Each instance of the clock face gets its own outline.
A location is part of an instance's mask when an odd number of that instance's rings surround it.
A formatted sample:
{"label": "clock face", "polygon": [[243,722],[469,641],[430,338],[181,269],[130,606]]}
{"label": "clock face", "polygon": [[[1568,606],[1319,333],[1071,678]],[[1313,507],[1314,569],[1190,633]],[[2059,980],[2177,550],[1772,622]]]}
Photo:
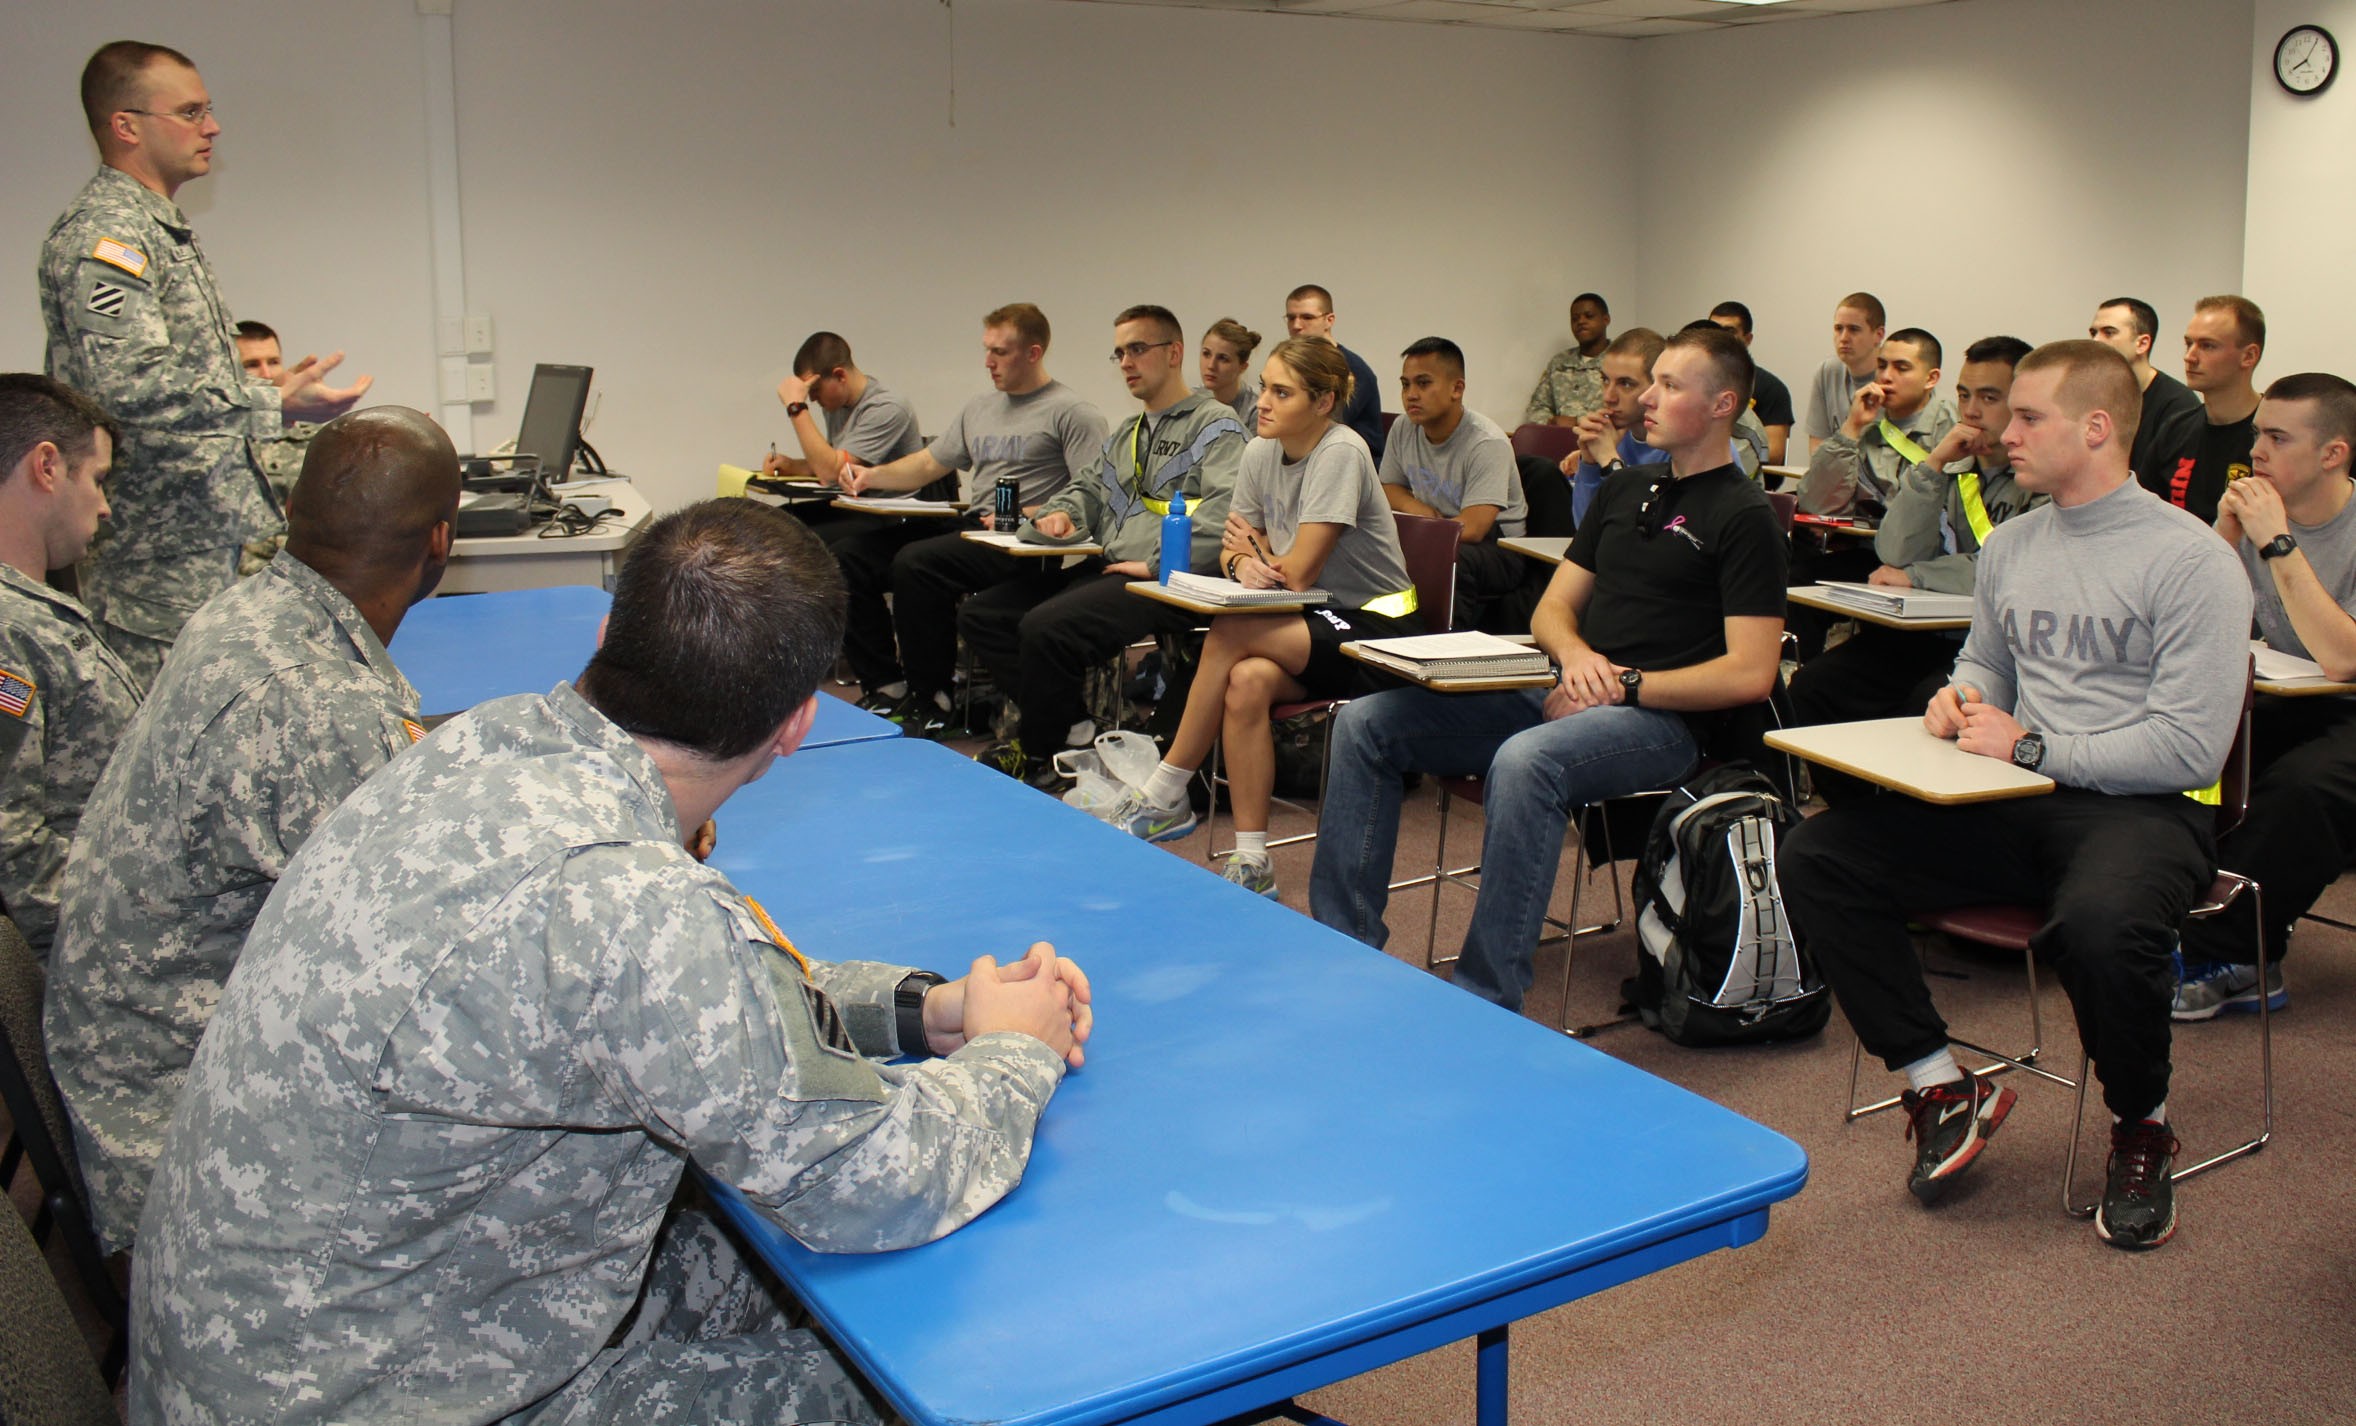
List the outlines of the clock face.
{"label": "clock face", "polygon": [[2311,96],[2320,92],[2330,84],[2336,73],[2338,55],[2336,43],[2331,35],[2319,26],[2299,25],[2286,32],[2277,45],[2274,56],[2274,71],[2279,85],[2294,95]]}

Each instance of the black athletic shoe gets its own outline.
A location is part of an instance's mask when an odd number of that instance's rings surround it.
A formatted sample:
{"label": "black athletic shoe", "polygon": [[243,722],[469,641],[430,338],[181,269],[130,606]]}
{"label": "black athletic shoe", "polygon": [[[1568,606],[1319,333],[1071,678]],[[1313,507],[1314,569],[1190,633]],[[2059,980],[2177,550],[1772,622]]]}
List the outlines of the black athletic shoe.
{"label": "black athletic shoe", "polygon": [[2172,1161],[2181,1146],[2166,1124],[2147,1120],[2114,1124],[2105,1191],[2095,1219],[2096,1232],[2103,1241],[2127,1250],[2149,1250],[2170,1240],[2177,1225],[2171,1175]]}
{"label": "black athletic shoe", "polygon": [[865,691],[856,703],[857,708],[890,718],[903,700],[876,691]]}
{"label": "black athletic shoe", "polygon": [[942,709],[932,697],[912,692],[898,702],[888,717],[900,724],[905,735],[935,740],[957,736],[963,731],[953,728],[951,711]]}
{"label": "black athletic shoe", "polygon": [[1908,1090],[1901,1096],[1909,1121],[1907,1135],[1917,1143],[1916,1160],[1908,1181],[1908,1190],[1926,1205],[1933,1203],[1967,1169],[2008,1114],[2017,1097],[2015,1092],[1968,1074],[1960,1080],[1918,1091]]}

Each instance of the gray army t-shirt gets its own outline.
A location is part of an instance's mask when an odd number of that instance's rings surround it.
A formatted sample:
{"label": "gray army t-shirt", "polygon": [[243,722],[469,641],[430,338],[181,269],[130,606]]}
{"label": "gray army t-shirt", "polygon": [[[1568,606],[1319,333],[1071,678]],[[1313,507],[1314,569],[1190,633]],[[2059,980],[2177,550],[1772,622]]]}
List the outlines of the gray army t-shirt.
{"label": "gray army t-shirt", "polygon": [[913,453],[923,447],[916,414],[905,399],[870,376],[861,397],[848,407],[823,413],[828,445],[866,466],[880,465]]}
{"label": "gray army t-shirt", "polygon": [[[2289,531],[2332,600],[2344,610],[2356,615],[2356,498],[2351,498],[2332,519],[2316,527],[2290,522]],[[2251,539],[2246,534],[2235,546],[2253,589],[2254,618],[2269,647],[2304,658],[2312,656],[2295,631],[2273,579],[2270,563],[2261,560]]]}
{"label": "gray army t-shirt", "polygon": [[1107,423],[1095,407],[1061,382],[1052,381],[1034,391],[1016,397],[994,390],[972,399],[927,448],[935,461],[947,469],[965,472],[964,495],[968,504],[988,501],[1000,477],[1017,478],[1021,505],[1032,508],[1059,492],[1076,474],[1089,469],[1106,441]]}
{"label": "gray army t-shirt", "polygon": [[1499,508],[1492,530],[1498,537],[1515,537],[1525,533],[1526,506],[1509,437],[1492,419],[1468,409],[1446,441],[1434,445],[1423,428],[1405,420],[1395,422],[1381,462],[1380,480],[1385,484],[1406,486],[1410,494],[1445,517],[1454,518],[1467,506],[1487,505]]}
{"label": "gray army t-shirt", "polygon": [[1806,436],[1820,440],[1828,439],[1840,430],[1859,390],[1875,378],[1871,370],[1863,377],[1853,376],[1841,361],[1835,358],[1826,361],[1818,370],[1813,381],[1806,420]]}
{"label": "gray army t-shirt", "polygon": [[1355,431],[1336,423],[1301,462],[1286,462],[1280,441],[1268,438],[1253,439],[1246,448],[1231,509],[1268,535],[1274,554],[1289,551],[1303,523],[1329,523],[1346,527],[1318,576],[1317,586],[1328,591],[1337,607],[1354,609],[1411,587],[1391,509],[1382,493],[1370,451]]}

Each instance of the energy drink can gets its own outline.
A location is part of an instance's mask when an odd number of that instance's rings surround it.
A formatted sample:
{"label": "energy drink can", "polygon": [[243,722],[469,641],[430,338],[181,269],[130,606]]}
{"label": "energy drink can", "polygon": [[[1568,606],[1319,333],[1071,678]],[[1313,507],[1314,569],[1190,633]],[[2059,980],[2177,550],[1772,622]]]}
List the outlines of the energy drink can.
{"label": "energy drink can", "polygon": [[996,481],[993,499],[993,527],[996,531],[1010,533],[1019,527],[1022,517],[1019,496],[1019,482],[1014,477],[1001,477]]}

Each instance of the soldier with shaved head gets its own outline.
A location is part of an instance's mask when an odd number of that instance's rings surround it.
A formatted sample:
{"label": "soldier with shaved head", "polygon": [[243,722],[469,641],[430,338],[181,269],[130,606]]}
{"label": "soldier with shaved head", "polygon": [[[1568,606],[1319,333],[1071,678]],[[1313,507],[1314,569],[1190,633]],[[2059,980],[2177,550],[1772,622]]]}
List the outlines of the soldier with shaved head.
{"label": "soldier with shaved head", "polygon": [[460,485],[456,453],[444,432],[419,412],[387,406],[353,413],[326,424],[313,441],[288,505],[288,545],[262,573],[217,595],[191,619],[90,797],[64,886],[45,1014],[51,1064],[65,1097],[101,1232],[111,1249],[130,1246],[150,1174],[189,1063],[256,914],[307,835],[363,780],[418,738],[417,696],[385,650],[409,607],[432,592],[449,558]]}

